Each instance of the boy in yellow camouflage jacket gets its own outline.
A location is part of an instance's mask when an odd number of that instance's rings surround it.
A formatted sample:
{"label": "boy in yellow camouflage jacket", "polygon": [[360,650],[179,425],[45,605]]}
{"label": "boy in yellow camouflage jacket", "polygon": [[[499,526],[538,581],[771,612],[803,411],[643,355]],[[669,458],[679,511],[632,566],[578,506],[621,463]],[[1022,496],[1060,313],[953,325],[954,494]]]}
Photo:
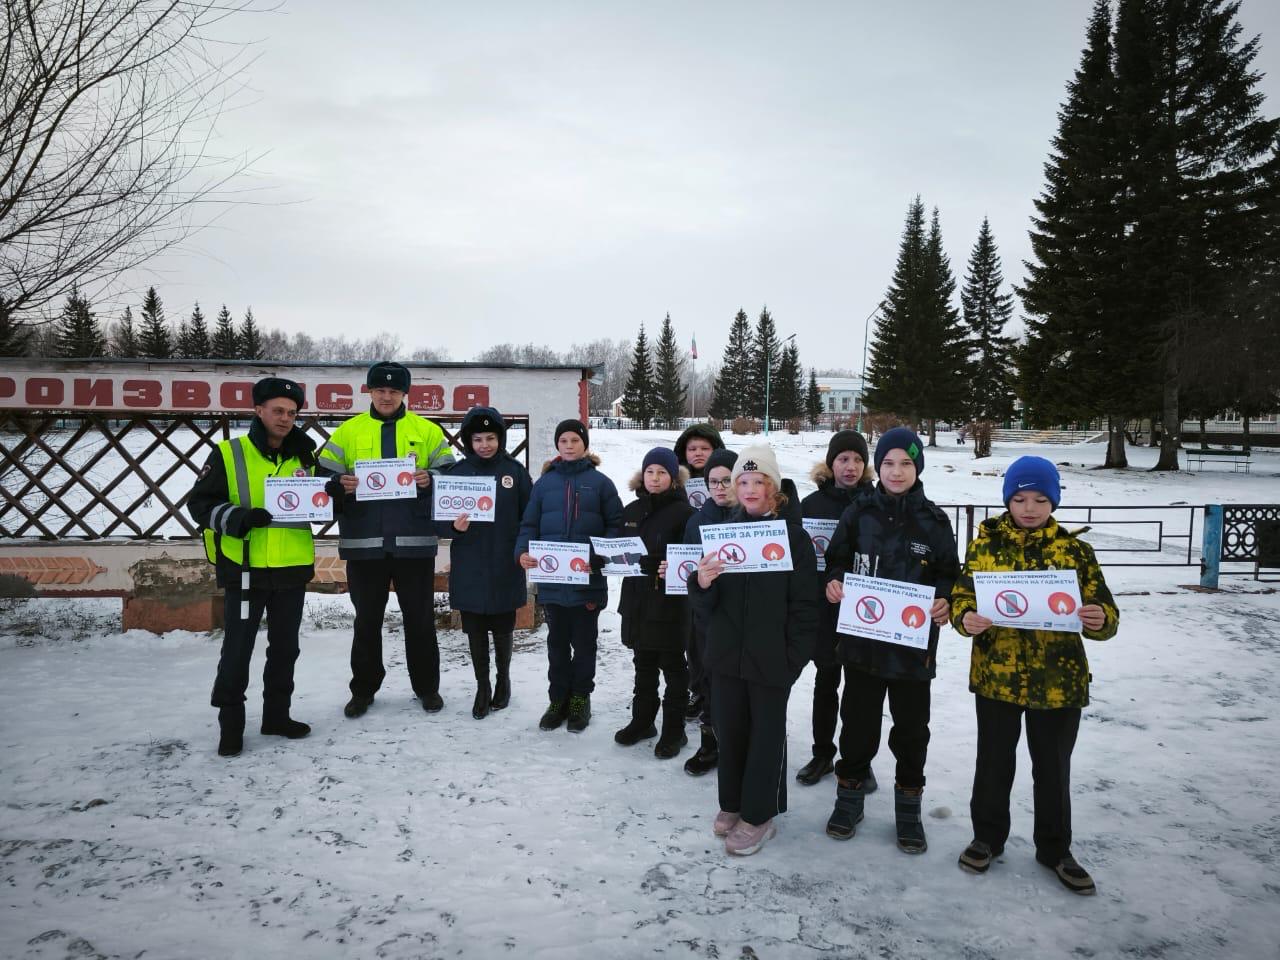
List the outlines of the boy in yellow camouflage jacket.
{"label": "boy in yellow camouflage jacket", "polygon": [[971,805],[974,839],[960,856],[960,866],[971,873],[984,873],[1002,852],[1010,830],[1009,804],[1024,713],[1033,773],[1036,859],[1054,872],[1067,888],[1082,895],[1096,892],[1092,877],[1071,856],[1070,761],[1091,677],[1081,634],[997,626],[978,613],[972,573],[1075,569],[1082,603],[1078,613],[1085,638],[1104,641],[1115,635],[1120,617],[1091,546],[1062,528],[1052,516],[1060,500],[1060,480],[1054,464],[1040,457],[1021,457],[1010,466],[1004,478],[1003,499],[1008,511],[981,524],[979,534],[969,545],[964,568],[952,594],[952,624],[959,633],[973,638],[969,687],[975,694],[978,732],[977,759]]}

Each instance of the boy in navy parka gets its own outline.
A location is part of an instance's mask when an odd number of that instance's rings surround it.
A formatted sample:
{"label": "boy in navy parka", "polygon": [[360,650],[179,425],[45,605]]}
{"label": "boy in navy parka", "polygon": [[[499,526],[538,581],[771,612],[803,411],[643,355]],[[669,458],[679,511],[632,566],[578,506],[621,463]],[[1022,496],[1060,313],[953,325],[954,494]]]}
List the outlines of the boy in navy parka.
{"label": "boy in navy parka", "polygon": [[[600,459],[588,450],[589,434],[583,422],[570,419],[557,424],[554,441],[559,455],[544,464],[542,475],[534,484],[513,553],[527,571],[537,564],[527,550],[530,539],[589,543],[591,536],[613,538],[621,534],[623,506],[612,480],[596,469]],[[539,584],[539,596],[548,622],[549,706],[538,724],[542,730],[554,730],[567,720],[570,732],[584,731],[590,720],[590,695],[594,688],[599,613],[607,601],[607,580],[598,572],[604,561],[594,556],[589,584]]]}

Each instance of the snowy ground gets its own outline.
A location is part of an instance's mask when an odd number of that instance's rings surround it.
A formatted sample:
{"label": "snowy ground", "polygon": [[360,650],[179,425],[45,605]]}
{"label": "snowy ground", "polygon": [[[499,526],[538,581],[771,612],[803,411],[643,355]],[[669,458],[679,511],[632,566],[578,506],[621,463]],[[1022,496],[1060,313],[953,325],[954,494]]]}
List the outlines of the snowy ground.
{"label": "snowy ground", "polygon": [[[960,873],[954,860],[970,836],[967,807],[975,743],[965,641],[949,631],[943,635],[926,794],[930,852],[907,858],[893,846],[890,757],[883,751],[876,764],[882,784],[855,839],[839,844],[822,834],[835,786],[793,787],[777,839],[754,858],[730,861],[709,832],[717,808],[714,777],[689,779],[678,761],[657,761],[648,745],[620,749],[611,738],[626,716],[632,673],[614,612],[604,615],[593,723],[581,736],[535,729],[545,701],[545,646],[537,633],[518,640],[511,708],[479,723],[468,715],[473,685],[463,636],[442,633],[444,712],[429,717],[411,700],[400,646],[389,642],[389,678],[372,711],[359,721],[344,720],[350,617],[345,597],[310,600],[293,714],[315,725],[312,737],[294,744],[256,735],[258,679],[251,688],[247,751],[229,762],[215,756],[216,723],[206,701],[219,647],[216,635],[119,633],[115,601],[40,601],[6,609],[0,633],[0,954],[6,957],[762,957],[1278,957],[1280,888],[1280,799],[1274,758],[1280,730],[1275,665],[1280,652],[1280,598],[1236,577],[1220,595],[1189,593],[1198,571],[1176,567],[1109,571],[1124,617],[1117,639],[1090,647],[1095,684],[1074,757],[1075,852],[1099,880],[1096,899],[1075,898],[1032,860],[1029,775],[1022,769],[1015,791],[1014,835],[1003,859],[982,879]],[[1064,469],[1065,501],[1077,503],[1276,502],[1280,455],[1258,453],[1253,474],[1152,475]],[[971,472],[997,470],[1030,448],[1010,445],[976,468],[968,447],[928,450],[925,483],[937,501],[997,503],[1000,480]],[[647,447],[671,434],[596,431],[592,442],[621,488]],[[811,669],[793,691],[790,714],[791,772],[808,758]],[[800,479],[824,450],[824,436],[776,437],[784,472]],[[1098,445],[1047,450],[1056,461],[1096,465],[1103,451]]]}

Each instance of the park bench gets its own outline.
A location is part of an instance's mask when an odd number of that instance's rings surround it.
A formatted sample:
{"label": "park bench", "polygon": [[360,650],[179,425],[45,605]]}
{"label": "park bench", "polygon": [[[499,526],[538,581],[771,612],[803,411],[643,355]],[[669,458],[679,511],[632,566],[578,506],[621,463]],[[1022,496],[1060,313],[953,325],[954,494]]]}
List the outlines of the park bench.
{"label": "park bench", "polygon": [[1231,464],[1234,472],[1239,472],[1242,466],[1244,472],[1249,473],[1251,465],[1251,453],[1245,450],[1229,449],[1188,449],[1186,451],[1189,470],[1194,465],[1198,468],[1203,468],[1206,463],[1218,462]]}

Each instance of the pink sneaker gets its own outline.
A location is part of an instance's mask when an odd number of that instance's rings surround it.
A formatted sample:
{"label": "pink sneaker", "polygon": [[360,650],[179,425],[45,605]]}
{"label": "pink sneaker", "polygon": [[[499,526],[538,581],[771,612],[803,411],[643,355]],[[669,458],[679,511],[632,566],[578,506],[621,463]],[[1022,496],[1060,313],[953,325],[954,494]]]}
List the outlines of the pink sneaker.
{"label": "pink sneaker", "polygon": [[730,832],[741,820],[740,814],[720,811],[715,818],[713,825],[713,833],[716,837],[725,838]]}
{"label": "pink sneaker", "polygon": [[765,843],[776,835],[776,828],[771,818],[762,825],[754,826],[742,820],[728,833],[725,842],[726,852],[733,855],[742,856],[748,856],[757,852]]}

